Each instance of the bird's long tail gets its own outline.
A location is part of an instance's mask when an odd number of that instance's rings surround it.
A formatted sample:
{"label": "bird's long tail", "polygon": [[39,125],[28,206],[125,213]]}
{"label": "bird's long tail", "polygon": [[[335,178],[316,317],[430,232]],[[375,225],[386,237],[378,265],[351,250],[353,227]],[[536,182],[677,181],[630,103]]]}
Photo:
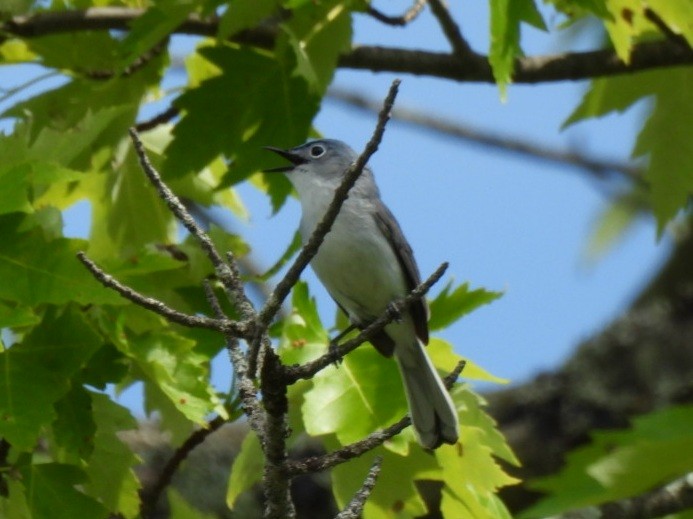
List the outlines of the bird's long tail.
{"label": "bird's long tail", "polygon": [[435,449],[443,443],[455,444],[459,436],[459,427],[456,409],[449,394],[437,373],[421,342],[416,340],[411,346],[403,347],[399,343],[395,348],[395,357],[398,363],[402,377],[414,429],[421,445],[428,449]]}

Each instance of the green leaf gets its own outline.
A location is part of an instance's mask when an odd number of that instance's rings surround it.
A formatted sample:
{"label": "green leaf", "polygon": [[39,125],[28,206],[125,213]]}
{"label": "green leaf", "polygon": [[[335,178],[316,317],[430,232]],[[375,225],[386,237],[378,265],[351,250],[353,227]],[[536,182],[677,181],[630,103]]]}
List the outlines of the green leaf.
{"label": "green leaf", "polygon": [[277,42],[277,53],[281,55],[289,52],[293,53],[296,64],[296,70],[321,96],[325,93],[332,79],[339,56],[350,49],[352,32],[350,10],[353,0],[327,0],[317,3],[309,3],[296,8],[288,22],[281,25],[283,31]]}
{"label": "green leaf", "polygon": [[633,156],[648,156],[649,161],[646,178],[650,184],[649,202],[656,216],[660,236],[666,224],[681,208],[685,207],[693,190],[693,152],[686,138],[693,130],[693,108],[685,101],[693,76],[693,72],[685,68],[643,72],[630,76],[613,77],[594,80],[581,103],[566,121],[564,126],[586,118],[601,116],[614,111],[624,111],[637,101],[653,95],[653,108],[639,135],[633,151]]}
{"label": "green leaf", "polygon": [[489,53],[489,59],[495,80],[499,87],[502,97],[505,97],[507,85],[511,82],[514,69],[514,60],[522,54],[520,43],[521,30],[519,25],[524,22],[542,30],[546,29],[544,22],[533,0],[491,0],[490,4],[491,12],[490,21],[491,41]]}
{"label": "green leaf", "polygon": [[208,382],[208,358],[195,352],[193,342],[173,333],[160,332],[156,334],[145,334],[141,336],[133,337],[119,348],[136,362],[138,366],[150,381],[158,386],[180,412],[193,422],[201,425],[205,424],[205,416],[215,410],[223,412],[216,394]]}
{"label": "green leaf", "polygon": [[170,515],[168,517],[171,519],[215,519],[219,516],[201,512],[188,503],[175,489],[169,487],[167,494],[170,511]]}
{"label": "green leaf", "polygon": [[63,312],[51,311],[46,313],[41,324],[32,330],[23,341],[0,353],[0,429],[0,434],[18,449],[32,449],[42,427],[52,422],[55,416],[53,404],[69,392],[72,378],[101,344],[101,339],[85,321],[80,313],[70,307]]}
{"label": "green leaf", "polygon": [[689,472],[693,466],[693,437],[690,432],[693,421],[693,407],[689,406],[673,407],[635,418],[631,430],[599,431],[593,434],[593,443],[580,447],[567,455],[565,467],[557,474],[531,482],[531,487],[549,494],[525,512],[522,517],[541,517],[636,495],[663,484]]}
{"label": "green leaf", "polygon": [[[408,456],[401,456],[381,447],[369,452],[369,453],[339,465],[332,470],[332,488],[338,507],[343,508],[353,497],[362,484],[375,457],[380,455],[383,459],[378,481],[366,502],[363,516],[372,519],[387,519],[395,517],[414,517],[426,515],[427,510],[415,484],[415,480],[427,479],[429,474],[437,472],[436,458],[419,448],[411,450]],[[328,449],[338,446],[328,444]]]}
{"label": "green leaf", "polygon": [[122,59],[121,66],[126,67],[130,65],[168,37],[188,16],[197,6],[196,2],[189,0],[159,0],[156,4],[149,7],[146,12],[131,23],[129,32],[122,42],[120,52]]}
{"label": "green leaf", "polygon": [[78,465],[81,461],[89,458],[94,448],[94,435],[96,431],[96,426],[92,412],[92,402],[89,392],[80,385],[74,385],[64,397],[55,403],[56,420],[52,423],[52,430],[55,443],[52,449],[56,461]]}
{"label": "green leaf", "polygon": [[0,235],[4,236],[0,243],[0,279],[12,279],[13,283],[0,283],[0,297],[6,300],[31,305],[42,303],[62,304],[73,301],[83,304],[123,304],[124,300],[115,293],[100,285],[76,258],[76,252],[86,249],[86,242],[82,240],[60,238],[51,240],[46,239],[41,229],[34,228],[24,232],[20,229],[24,219],[16,214],[0,216]]}
{"label": "green leaf", "polygon": [[0,302],[0,328],[10,328],[32,326],[40,322],[40,317],[36,315],[31,308]]}
{"label": "green leaf", "polygon": [[254,27],[269,16],[278,10],[279,4],[279,0],[234,0],[229,2],[226,10],[220,18],[217,36],[220,40],[225,40],[242,30]]}
{"label": "green leaf", "polygon": [[[464,411],[461,415],[460,440],[456,445],[443,445],[434,452],[442,470],[441,479],[446,483],[447,501],[444,505],[446,516],[461,505],[470,511],[469,517],[494,519],[497,517],[493,497],[499,488],[517,483],[518,480],[506,474],[494,458],[494,450],[489,446],[488,431],[495,432],[495,428],[487,425],[484,429],[468,425]],[[478,404],[470,410],[480,412]],[[466,398],[467,403],[473,402],[471,398]],[[494,508],[489,508],[490,503],[494,504]]]}
{"label": "green leaf", "polygon": [[145,411],[149,417],[155,412],[160,424],[161,429],[166,431],[170,435],[172,444],[180,444],[188,438],[193,431],[194,425],[174,404],[155,382],[145,379],[144,384],[144,403]]}
{"label": "green leaf", "polygon": [[97,501],[79,491],[77,487],[85,482],[85,475],[77,466],[54,463],[46,463],[34,465],[29,464],[19,467],[25,489],[26,502],[32,519],[71,519],[80,518],[99,519],[108,517],[108,511]]}
{"label": "green leaf", "polygon": [[[455,353],[452,344],[437,337],[432,337],[426,349],[428,354],[434,362],[434,365],[443,369],[443,376],[452,371],[463,358]],[[461,376],[466,379],[477,380],[501,384],[506,384],[509,380],[493,375],[469,359],[464,359],[465,363]]]}
{"label": "green leaf", "polygon": [[137,253],[148,244],[167,244],[176,242],[176,227],[174,218],[147,179],[140,166],[132,146],[128,146],[123,162],[116,167],[112,174],[100,176],[94,183],[91,199],[93,223],[90,232],[90,241],[89,254],[96,260],[107,258],[129,258]]}
{"label": "green leaf", "polygon": [[294,287],[292,292],[291,313],[283,322],[279,353],[283,363],[288,364],[295,364],[304,363],[314,359],[326,352],[329,341],[328,334],[322,326],[315,301],[308,292],[308,285],[304,282],[298,282]]}
{"label": "green leaf", "polygon": [[502,292],[493,292],[483,289],[469,290],[469,284],[467,283],[459,286],[450,292],[454,283],[450,281],[430,304],[431,316],[429,322],[429,330],[436,330],[445,328],[465,315],[486,304],[488,304],[502,296]]}
{"label": "green leaf", "polygon": [[649,0],[646,5],[657,13],[657,14],[674,33],[682,35],[687,41],[689,45],[693,46],[693,23],[690,22],[693,20],[693,4],[688,0]]}
{"label": "green leaf", "polygon": [[646,207],[642,193],[638,191],[628,191],[620,195],[615,196],[609,203],[598,218],[587,244],[585,254],[588,260],[593,261],[603,257],[609,250],[613,249],[626,232],[635,222],[637,217]]}
{"label": "green leaf", "polygon": [[[378,429],[388,426],[400,419],[407,411],[407,405],[396,362],[380,355],[374,348],[365,346],[350,353],[338,367],[331,366],[318,373],[313,380],[313,387],[306,392],[302,411],[306,432],[313,436],[335,434],[339,442],[343,445],[359,440]],[[397,444],[396,449],[407,449]]]}
{"label": "green leaf", "polygon": [[120,383],[127,373],[128,369],[128,363],[124,355],[120,352],[111,344],[105,344],[93,354],[89,360],[87,365],[82,369],[81,375],[84,383],[101,390],[105,390],[108,383]]}
{"label": "green leaf", "polygon": [[44,66],[59,69],[69,69],[81,72],[96,72],[114,70],[117,63],[117,52],[118,44],[116,39],[107,31],[72,31],[59,34],[52,34],[35,38],[29,38],[25,40],[30,50],[37,54]]}
{"label": "green leaf", "polygon": [[226,503],[229,509],[234,509],[237,500],[240,495],[249,490],[256,484],[261,481],[264,467],[264,455],[259,441],[257,437],[253,432],[249,432],[245,437],[241,445],[240,451],[235,458],[231,470],[226,497]]}
{"label": "green leaf", "polygon": [[8,494],[5,498],[0,499],[0,517],[11,519],[33,519],[27,503],[26,495],[26,491],[20,479],[6,478]]}
{"label": "green leaf", "polygon": [[138,516],[140,500],[138,492],[140,485],[132,469],[137,464],[138,460],[131,450],[119,439],[118,432],[137,428],[137,422],[127,409],[117,404],[104,394],[91,393],[93,416],[96,427],[96,433],[93,440],[94,448],[85,471],[90,481],[84,485],[86,493],[97,499],[112,513],[120,514],[129,519]]}
{"label": "green leaf", "polygon": [[[294,145],[305,140],[313,117],[318,109],[318,96],[310,93],[304,79],[293,75],[291,69],[265,52],[246,48],[237,48],[226,45],[217,47],[203,47],[198,52],[223,74],[203,80],[199,86],[184,93],[175,103],[185,114],[174,129],[174,141],[167,147],[164,174],[177,177],[202,169],[221,154],[231,159],[227,183],[237,183],[259,169],[270,155],[261,148],[266,145]],[[267,182],[280,183],[288,194],[287,180],[275,175]]]}
{"label": "green leaf", "polygon": [[666,82],[658,83],[656,104],[652,113],[646,122],[638,138],[633,151],[635,156],[649,156],[649,162],[646,178],[650,184],[650,201],[656,217],[660,236],[667,222],[675,217],[678,211],[688,205],[693,191],[693,153],[688,136],[693,135],[693,107],[689,101],[690,88],[693,83],[693,71],[687,68],[672,70]]}

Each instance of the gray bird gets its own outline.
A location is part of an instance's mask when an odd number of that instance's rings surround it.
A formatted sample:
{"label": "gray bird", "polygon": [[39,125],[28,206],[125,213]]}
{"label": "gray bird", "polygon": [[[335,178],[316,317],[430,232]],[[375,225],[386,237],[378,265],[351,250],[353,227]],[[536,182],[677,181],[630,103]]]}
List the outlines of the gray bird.
{"label": "gray bird", "polygon": [[[420,283],[420,276],[412,251],[395,218],[382,201],[371,170],[365,168],[343,205],[338,216],[310,264],[332,297],[356,327],[363,327],[382,314],[393,301],[403,297]],[[394,355],[400,369],[414,429],[421,445],[428,449],[435,449],[443,443],[456,444],[459,434],[457,414],[453,403],[424,348],[428,341],[428,308],[423,297],[402,313],[401,319],[388,325],[370,341],[386,358]],[[300,232],[305,243],[325,213],[348,168],[359,155],[342,141],[325,139],[313,141],[288,150],[271,147],[266,148],[288,160],[292,165],[268,170],[285,173],[298,193],[302,209]]]}

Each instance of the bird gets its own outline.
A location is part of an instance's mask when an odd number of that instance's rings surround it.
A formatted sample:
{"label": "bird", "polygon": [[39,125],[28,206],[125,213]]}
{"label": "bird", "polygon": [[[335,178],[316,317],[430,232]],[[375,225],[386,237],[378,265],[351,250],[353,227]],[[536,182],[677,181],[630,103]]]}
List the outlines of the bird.
{"label": "bird", "polygon": [[[312,268],[335,302],[346,314],[354,326],[362,329],[386,311],[393,302],[404,297],[420,283],[420,276],[413,252],[396,219],[381,199],[372,171],[366,166],[353,186],[338,215],[311,262]],[[459,425],[455,405],[424,348],[428,341],[428,308],[425,298],[421,298],[400,313],[399,317],[369,339],[371,343],[383,356],[394,357],[399,367],[415,435],[422,448],[434,450],[444,443],[455,444],[459,437]],[[289,165],[269,169],[264,172],[285,174],[297,193],[302,211],[299,229],[304,245],[322,219],[351,164],[358,158],[358,154],[343,141],[320,138],[290,149],[268,146],[264,148],[288,160]]]}

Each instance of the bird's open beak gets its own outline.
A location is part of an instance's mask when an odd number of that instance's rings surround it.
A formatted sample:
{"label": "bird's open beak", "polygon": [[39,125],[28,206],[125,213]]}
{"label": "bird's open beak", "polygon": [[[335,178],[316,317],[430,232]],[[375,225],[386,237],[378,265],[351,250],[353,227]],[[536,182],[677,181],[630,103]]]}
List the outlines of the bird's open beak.
{"label": "bird's open beak", "polygon": [[288,160],[292,165],[288,166],[284,166],[267,169],[262,171],[266,173],[279,172],[287,172],[293,170],[297,166],[303,164],[307,162],[304,158],[290,151],[275,147],[269,146],[265,146],[264,149],[271,151],[275,153]]}

